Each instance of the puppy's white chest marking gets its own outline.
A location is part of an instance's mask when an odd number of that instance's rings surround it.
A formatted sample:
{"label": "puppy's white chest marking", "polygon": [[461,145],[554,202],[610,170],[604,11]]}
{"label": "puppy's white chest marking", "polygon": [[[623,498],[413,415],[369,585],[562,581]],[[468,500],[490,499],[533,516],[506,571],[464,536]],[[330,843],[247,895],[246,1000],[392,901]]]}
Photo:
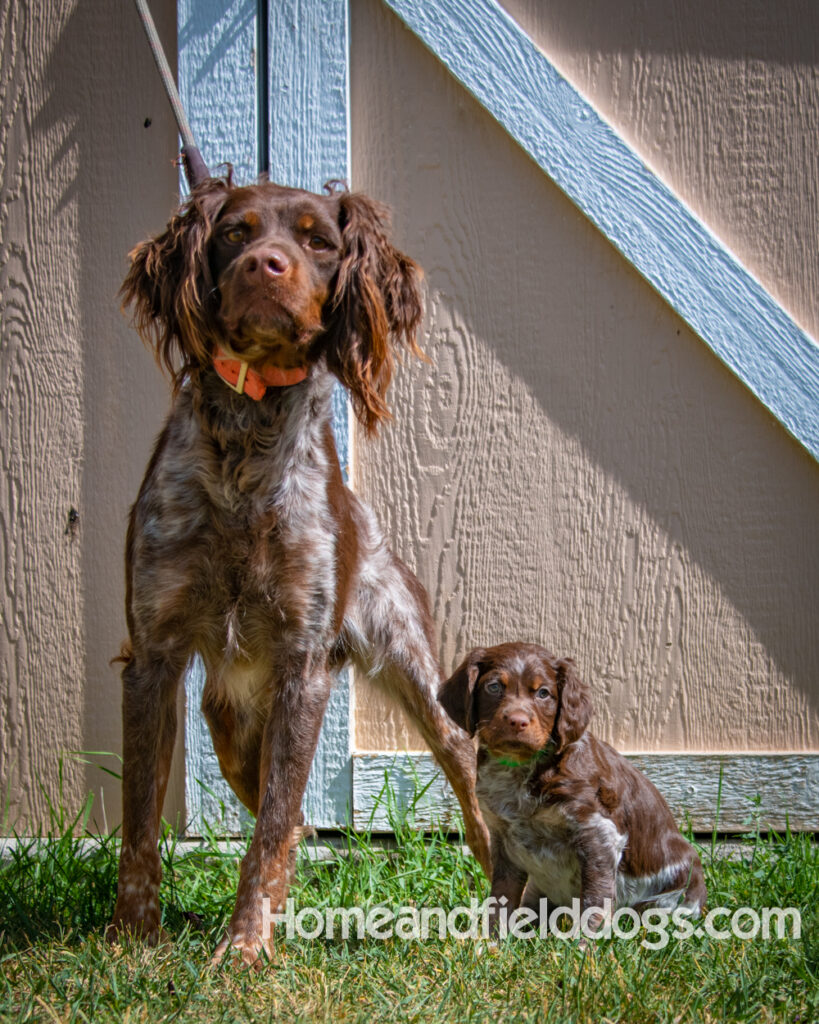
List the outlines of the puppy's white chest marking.
{"label": "puppy's white chest marking", "polygon": [[584,822],[577,821],[559,804],[544,805],[529,793],[527,783],[530,769],[508,767],[492,762],[480,768],[476,790],[481,808],[490,829],[500,837],[506,854],[513,864],[525,872],[543,894],[554,904],[570,905],[572,899],[581,897],[581,862],[577,852],[586,832],[594,832],[599,843],[610,852],[612,871],[618,874],[618,899],[620,890],[618,866],[628,838],[619,833],[612,821],[599,814],[593,814]]}

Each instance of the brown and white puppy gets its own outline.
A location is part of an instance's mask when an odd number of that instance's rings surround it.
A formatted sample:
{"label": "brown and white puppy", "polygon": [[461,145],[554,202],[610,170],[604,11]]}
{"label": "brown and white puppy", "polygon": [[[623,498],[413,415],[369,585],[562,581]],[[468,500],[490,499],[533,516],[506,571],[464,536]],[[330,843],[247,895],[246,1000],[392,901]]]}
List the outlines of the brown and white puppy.
{"label": "brown and white puppy", "polygon": [[140,330],[174,378],[174,398],[130,517],[126,546],[127,617],[130,639],[123,649],[123,824],[117,900],[109,937],[128,931],[156,941],[160,923],[157,836],[176,728],[176,691],[192,653],[199,652],[208,670],[202,705],[223,775],[258,821],[241,870],[235,910],[218,955],[234,945],[248,962],[272,946],[263,936],[263,898],[273,912],[284,903],[300,822],[300,807],[334,674],[349,660],[357,662],[407,710],[430,745],[462,803],[468,840],[479,861],[489,870],[489,841],[474,794],[474,753],[469,736],[450,721],[436,698],[442,678],[426,594],[417,579],[389,550],[372,512],[344,486],[331,428],[333,390],[337,380],[347,388],[360,421],[369,433],[388,417],[385,396],[397,350],[413,351],[421,312],[418,267],[388,241],[386,210],[363,195],[334,191],[322,196],[269,183],[236,188],[228,177],[203,181],[161,234],[135,248],[122,292]]}
{"label": "brown and white puppy", "polygon": [[[678,904],[700,913],[706,897],[701,864],[697,854],[680,833],[664,799],[652,783],[615,750],[586,731],[593,711],[588,690],[571,659],[557,659],[537,644],[509,643],[473,650],[440,690],[440,699],[452,719],[479,740],[477,796],[492,839],[492,897],[506,897],[510,911],[522,903],[542,911],[579,899],[583,909],[621,906],[675,908]],[[590,925],[597,928],[603,916],[589,912]]]}

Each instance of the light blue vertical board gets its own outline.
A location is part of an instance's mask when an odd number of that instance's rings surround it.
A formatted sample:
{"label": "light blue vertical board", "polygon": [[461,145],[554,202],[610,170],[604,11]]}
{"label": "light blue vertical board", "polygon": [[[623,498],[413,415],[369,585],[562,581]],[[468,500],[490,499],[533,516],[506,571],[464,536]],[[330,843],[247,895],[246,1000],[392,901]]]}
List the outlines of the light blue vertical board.
{"label": "light blue vertical board", "polygon": [[222,775],[207,726],[201,710],[201,700],[206,678],[204,664],[197,654],[189,665],[185,680],[186,702],[185,726],[186,794],[187,832],[200,835],[205,827],[219,834],[241,835],[251,830],[253,818],[237,798]]}
{"label": "light blue vertical board", "polygon": [[657,177],[619,135],[562,76],[495,0],[384,0],[402,20],[569,197],[805,448],[819,460],[819,348],[698,218]]}
{"label": "light blue vertical board", "polygon": [[257,73],[256,62],[257,40],[257,0],[178,0],[178,88],[198,146],[212,174],[217,173],[220,164],[229,161],[233,165],[237,183],[244,184],[255,180],[258,171],[257,110]]}
{"label": "light blue vertical board", "polygon": [[[269,0],[269,84],[268,103],[270,118],[269,170],[271,179],[286,185],[320,192],[325,182],[334,179],[350,180],[349,127],[348,13],[347,0]],[[351,683],[349,671],[342,673],[331,695],[303,805],[306,820],[317,827],[335,827],[347,823],[352,800],[351,721]],[[341,464],[346,480],[350,454],[349,405],[344,391],[338,386],[334,395],[334,430]]]}
{"label": "light blue vertical board", "polygon": [[[258,170],[257,107],[257,0],[178,0],[178,86],[199,150],[213,175],[225,161],[232,163],[238,184],[255,180]],[[200,832],[205,825],[221,832],[236,833],[247,830],[251,819],[222,776],[206,724],[200,709],[206,670],[197,655],[186,672],[185,758],[186,762],[186,806],[189,831]],[[182,190],[188,186],[180,174]]]}
{"label": "light blue vertical board", "polygon": [[346,0],[269,0],[269,47],[270,177],[281,184],[317,191],[330,179],[348,179],[350,173],[348,89],[348,13]]}
{"label": "light blue vertical board", "polygon": [[[346,2],[335,0],[268,0],[269,25],[257,26],[258,0],[235,0],[231,4],[209,0],[178,0],[179,88],[201,153],[213,174],[222,162],[231,161],[238,184],[254,180],[259,170],[259,133],[257,83],[269,93],[270,177],[282,183],[318,191],[326,180],[349,177],[348,100],[348,19]],[[201,660],[195,657],[186,676],[186,796],[190,827],[196,831],[204,824],[230,832],[243,831],[250,820],[223,779],[199,708],[206,675]],[[345,673],[331,697],[304,803],[305,819],[317,827],[332,827],[346,822],[351,799],[350,680]],[[349,457],[349,405],[340,388],[334,396],[334,429],[346,480]],[[258,32],[267,28],[268,68],[257,68]]]}
{"label": "light blue vertical board", "polygon": [[[349,20],[347,0],[269,0],[269,46],[268,105],[270,120],[268,160],[271,179],[285,185],[320,192],[326,182],[339,180],[350,183],[349,84]],[[334,429],[341,463],[346,479],[349,459],[349,404],[340,386],[334,396]]]}

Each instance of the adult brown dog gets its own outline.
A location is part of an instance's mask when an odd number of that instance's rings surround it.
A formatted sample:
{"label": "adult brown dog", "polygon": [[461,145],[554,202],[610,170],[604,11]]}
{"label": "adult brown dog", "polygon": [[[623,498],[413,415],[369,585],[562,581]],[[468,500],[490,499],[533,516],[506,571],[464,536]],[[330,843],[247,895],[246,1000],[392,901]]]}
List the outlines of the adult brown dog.
{"label": "adult brown dog", "polygon": [[589,691],[571,659],[557,659],[538,644],[509,643],[473,650],[441,689],[440,699],[454,721],[479,739],[477,796],[491,834],[493,867],[491,895],[511,910],[522,904],[547,913],[554,907],[569,907],[577,897],[591,929],[601,925],[605,905],[674,908],[679,904],[694,912],[701,912],[706,897],[700,858],[678,830],[667,804],[654,785],[615,750],[586,731],[593,711]]}
{"label": "adult brown dog", "polygon": [[389,415],[384,401],[397,345],[418,353],[415,337],[421,314],[418,267],[388,241],[385,209],[362,195],[330,191],[323,196],[266,183],[235,188],[228,178],[202,182],[162,234],[136,247],[123,289],[125,303],[135,307],[135,324],[174,377],[174,401],[130,516],[126,551],[128,643],[123,650],[123,824],[117,900],[109,936],[129,931],[155,942],[160,925],[157,835],[176,728],[176,689],[194,651],[202,656],[208,674],[202,705],[224,776],[258,821],[241,870],[235,910],[217,956],[236,946],[248,962],[273,947],[263,934],[263,898],[274,913],[285,901],[302,800],[334,672],[351,659],[362,665],[409,712],[439,760],[463,807],[468,842],[485,869],[489,870],[488,838],[474,794],[474,753],[467,734],[452,723],[436,699],[442,676],[425,592],[413,575],[388,549],[373,515],[343,484],[331,428],[331,396],[336,379],[348,389],[358,418],[370,433]]}

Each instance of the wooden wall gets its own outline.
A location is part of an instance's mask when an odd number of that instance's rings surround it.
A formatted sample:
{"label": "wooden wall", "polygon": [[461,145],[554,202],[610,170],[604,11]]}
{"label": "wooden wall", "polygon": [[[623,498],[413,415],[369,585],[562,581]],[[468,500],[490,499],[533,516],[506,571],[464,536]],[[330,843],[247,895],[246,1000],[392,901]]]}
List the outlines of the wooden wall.
{"label": "wooden wall", "polygon": [[[405,365],[391,393],[395,420],[374,445],[357,439],[355,485],[374,506],[398,550],[430,589],[447,668],[474,644],[522,636],[576,657],[598,696],[597,731],[628,751],[816,751],[819,740],[819,645],[816,637],[819,468],[378,0],[352,0],[352,183],[393,204],[397,239],[427,269],[426,347],[436,365]],[[133,7],[100,0],[31,0],[0,11],[0,383],[0,570],[0,775],[6,826],[28,831],[47,823],[47,805],[58,798],[58,759],[65,759],[63,801],[71,811],[93,790],[95,824],[111,828],[119,819],[119,783],[69,752],[120,750],[119,677],[108,662],[124,636],[122,556],[126,517],[167,404],[167,387],[118,309],[117,293],[131,245],[162,226],[176,203],[175,130]],[[505,6],[563,71],[740,257],[803,326],[817,334],[819,138],[813,129],[819,104],[816,7],[803,0],[689,6],[684,18],[672,4],[506,0]],[[385,750],[421,745],[405,722],[357,682],[355,748]],[[152,7],[171,59],[176,51],[176,2],[153,0]],[[182,758],[178,756],[165,816],[183,811]],[[207,50],[235,71],[225,40]],[[254,15],[248,2],[235,7],[244,32]]]}
{"label": "wooden wall", "polygon": [[[0,8],[0,167],[0,459],[0,571],[4,584],[0,600],[0,776],[6,827],[29,831],[48,824],[47,803],[58,799],[58,761],[64,758],[64,805],[73,812],[89,790],[95,792],[94,822],[112,828],[119,819],[119,782],[72,757],[71,751],[120,751],[120,673],[108,663],[125,637],[123,559],[126,517],[167,404],[167,387],[119,309],[118,292],[130,247],[161,227],[176,204],[175,129],[133,5],[102,0],[29,0]],[[151,5],[169,54],[176,54],[176,3],[156,0]],[[173,817],[180,807],[182,757],[165,813]],[[88,757],[117,770],[116,758]]]}
{"label": "wooden wall", "polygon": [[559,68],[694,211],[698,213],[802,326],[819,338],[819,137],[815,128],[819,122],[819,6],[811,0],[738,0],[717,4],[702,0],[651,3],[644,0],[574,0],[502,0],[504,7]]}
{"label": "wooden wall", "polygon": [[[378,0],[357,0],[352,6],[353,183],[394,204],[398,241],[426,267],[428,293],[426,347],[436,366],[405,366],[391,392],[395,421],[376,444],[357,443],[356,485],[384,520],[395,546],[431,591],[445,666],[451,667],[471,646],[522,637],[575,657],[597,695],[596,731],[626,751],[814,751],[819,743],[819,644],[816,636],[819,468]],[[663,129],[669,135],[676,109],[687,145],[668,148],[671,165],[679,148],[707,163],[711,147],[746,148],[713,161],[712,206],[726,191],[747,215],[740,231],[747,251],[768,252],[760,237],[781,237],[769,274],[806,324],[816,264],[801,279],[793,271],[816,243],[809,198],[800,200],[798,184],[817,170],[817,139],[786,140],[761,128],[765,120],[808,118],[817,105],[816,70],[804,71],[803,26],[792,25],[790,67],[781,46],[769,55],[751,49],[697,50],[684,35],[665,41],[666,80],[624,71],[614,94],[616,110],[667,108]],[[587,3],[588,39],[580,16],[554,22],[543,4],[519,5],[548,56],[551,36],[572,41],[560,51],[568,70],[606,64],[603,25],[620,21],[616,35],[636,69],[650,64],[651,38],[627,33],[631,4],[603,14]],[[363,750],[421,746],[398,714],[359,682],[356,691],[356,745]],[[694,77],[707,69],[731,79],[735,101],[728,112],[707,88],[692,93],[678,65]],[[778,88],[739,96],[743,61]],[[779,189],[784,178],[792,183],[787,195],[758,214],[755,196]],[[654,91],[661,86],[678,101],[661,103]],[[756,157],[766,140],[772,151],[765,162]],[[804,115],[790,110],[797,95]]]}

